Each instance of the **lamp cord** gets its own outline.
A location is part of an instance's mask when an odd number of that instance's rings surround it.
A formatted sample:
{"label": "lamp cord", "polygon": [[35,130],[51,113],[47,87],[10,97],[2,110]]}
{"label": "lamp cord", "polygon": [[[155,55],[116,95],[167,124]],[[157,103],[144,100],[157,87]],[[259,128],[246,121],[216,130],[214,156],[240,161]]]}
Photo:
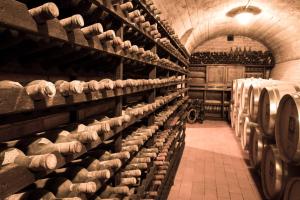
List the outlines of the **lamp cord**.
{"label": "lamp cord", "polygon": [[246,3],[245,9],[247,9],[249,7],[251,0],[248,0],[247,5]]}

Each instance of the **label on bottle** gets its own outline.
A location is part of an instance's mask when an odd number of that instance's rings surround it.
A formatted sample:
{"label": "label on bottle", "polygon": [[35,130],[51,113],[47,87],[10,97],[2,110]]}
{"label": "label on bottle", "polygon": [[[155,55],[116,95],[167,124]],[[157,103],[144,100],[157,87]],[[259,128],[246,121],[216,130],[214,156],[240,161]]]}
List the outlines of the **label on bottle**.
{"label": "label on bottle", "polygon": [[17,149],[13,149],[13,150],[6,151],[4,154],[3,162],[2,163],[3,165],[11,163],[13,163],[17,155],[19,154]]}

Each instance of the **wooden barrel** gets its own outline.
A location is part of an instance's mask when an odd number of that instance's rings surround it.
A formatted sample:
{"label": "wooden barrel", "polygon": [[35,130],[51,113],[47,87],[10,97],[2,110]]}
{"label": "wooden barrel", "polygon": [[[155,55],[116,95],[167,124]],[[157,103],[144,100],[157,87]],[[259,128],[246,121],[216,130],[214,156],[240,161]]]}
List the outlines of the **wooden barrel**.
{"label": "wooden barrel", "polygon": [[235,128],[235,135],[238,137],[240,137],[240,129],[243,119],[242,120],[242,116],[243,118],[242,113],[237,113],[236,119],[235,122],[235,126],[234,124]]}
{"label": "wooden barrel", "polygon": [[282,81],[272,80],[260,79],[251,85],[248,92],[249,100],[249,114],[251,121],[256,122],[258,121],[258,108],[259,100],[261,92],[264,87],[280,83]]}
{"label": "wooden barrel", "polygon": [[243,112],[247,114],[249,114],[249,98],[248,93],[249,89],[252,84],[255,84],[256,80],[257,79],[249,78],[251,79],[246,79],[241,85],[241,93],[239,101],[240,103],[239,109]]}
{"label": "wooden barrel", "polygon": [[236,84],[237,80],[233,80],[232,83],[231,89],[232,87],[231,96],[231,101],[234,103],[235,94],[236,90],[236,86],[237,82]]}
{"label": "wooden barrel", "polygon": [[250,139],[251,135],[254,134],[255,128],[259,127],[258,126],[258,124],[254,123],[249,120],[249,117],[245,117],[245,119],[243,123],[243,129],[241,133],[241,145],[243,150],[247,150],[249,149]]}
{"label": "wooden barrel", "polygon": [[234,109],[234,106],[232,102],[230,105],[230,111],[227,113],[229,113],[229,117],[232,129],[233,128],[235,128],[236,112]]}
{"label": "wooden barrel", "polygon": [[287,184],[284,192],[284,200],[299,200],[300,198],[300,177],[297,177],[290,179]]}
{"label": "wooden barrel", "polygon": [[240,105],[240,101],[239,103],[241,93],[241,89],[242,83],[247,79],[236,79],[235,81],[235,85],[233,85],[233,94],[234,102],[234,106],[236,109],[237,111]]}
{"label": "wooden barrel", "polygon": [[259,168],[261,163],[263,151],[264,147],[268,144],[267,140],[264,138],[262,133],[259,127],[257,127],[253,129],[253,134],[250,135],[249,154],[249,158],[250,164],[252,168],[257,169]]}
{"label": "wooden barrel", "polygon": [[278,149],[274,146],[272,145],[268,145],[264,147],[263,152],[261,166],[261,177],[263,192],[266,199],[279,199],[282,193],[284,187],[284,183],[286,174],[285,170],[286,170],[283,162],[280,158]]}
{"label": "wooden barrel", "polygon": [[279,103],[276,120],[275,129],[275,135],[276,143],[279,149],[280,154],[283,160],[287,162],[293,162],[300,163],[300,131],[299,127],[300,101],[300,92],[296,93],[290,94],[283,96]]}
{"label": "wooden barrel", "polygon": [[295,84],[291,83],[279,83],[281,84],[277,84],[270,86],[264,87],[264,88],[261,92],[259,100],[259,108],[258,112],[259,117],[258,118],[258,122],[264,133],[268,137],[274,138],[275,124],[276,116],[277,112],[277,108],[280,100],[285,94],[291,93],[299,91],[299,87]]}

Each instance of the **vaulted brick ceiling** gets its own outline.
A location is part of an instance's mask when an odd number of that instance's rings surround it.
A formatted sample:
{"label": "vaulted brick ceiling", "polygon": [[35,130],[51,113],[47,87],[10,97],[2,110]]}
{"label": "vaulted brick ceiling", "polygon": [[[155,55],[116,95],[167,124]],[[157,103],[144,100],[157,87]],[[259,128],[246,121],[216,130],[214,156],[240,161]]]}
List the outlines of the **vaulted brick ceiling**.
{"label": "vaulted brick ceiling", "polygon": [[162,12],[162,18],[168,19],[177,33],[184,43],[187,49],[191,52],[199,45],[211,39],[224,35],[230,34],[246,36],[261,42],[271,49],[276,59],[277,63],[293,60],[300,59],[300,0],[250,0],[250,5],[260,8],[262,12],[254,18],[250,24],[246,26],[241,25],[233,18],[226,16],[226,13],[232,9],[241,6],[245,6],[249,0],[154,0],[155,4]]}

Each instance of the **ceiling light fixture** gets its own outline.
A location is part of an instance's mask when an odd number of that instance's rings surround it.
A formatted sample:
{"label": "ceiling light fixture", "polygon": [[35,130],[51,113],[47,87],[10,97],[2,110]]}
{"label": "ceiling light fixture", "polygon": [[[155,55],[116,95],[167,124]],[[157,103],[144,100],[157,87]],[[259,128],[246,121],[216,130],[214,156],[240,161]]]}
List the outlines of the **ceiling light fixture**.
{"label": "ceiling light fixture", "polygon": [[252,13],[248,12],[242,12],[240,13],[236,15],[235,14],[235,19],[237,19],[237,20],[241,25],[245,25],[249,24],[252,19],[254,15]]}
{"label": "ceiling light fixture", "polygon": [[234,8],[228,12],[227,11],[227,16],[235,18],[241,25],[246,25],[250,23],[254,16],[259,14],[260,12],[261,14],[261,9],[257,7],[253,6],[250,6],[250,0],[249,0],[247,4],[244,6],[242,6]]}

